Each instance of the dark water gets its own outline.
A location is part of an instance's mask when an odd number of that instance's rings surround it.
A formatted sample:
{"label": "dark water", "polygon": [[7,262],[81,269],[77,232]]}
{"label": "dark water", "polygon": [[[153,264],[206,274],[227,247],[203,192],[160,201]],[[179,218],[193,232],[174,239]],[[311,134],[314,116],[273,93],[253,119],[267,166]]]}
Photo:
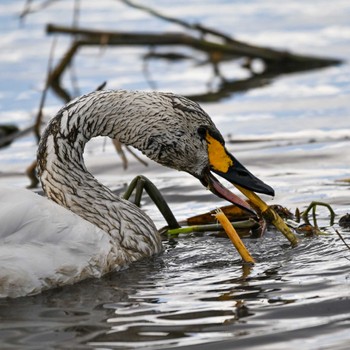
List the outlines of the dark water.
{"label": "dark water", "polygon": [[[265,198],[270,204],[279,203],[294,211],[296,207],[304,210],[313,199],[330,203],[337,214],[335,227],[329,227],[329,212],[323,208],[318,208],[318,220],[326,235],[312,238],[302,238],[299,246],[292,249],[281,235],[269,229],[264,238],[244,241],[257,262],[253,267],[243,265],[229,240],[208,234],[183,236],[171,241],[164,240],[164,254],[134,264],[124,271],[32,297],[0,301],[0,349],[164,349],[168,348],[189,349],[350,349],[350,253],[335,233],[337,228],[349,244],[350,232],[337,226],[338,218],[350,211],[350,185],[342,179],[350,178],[350,66],[346,61],[342,66],[279,78],[271,85],[204,106],[227,139],[232,135],[237,139],[263,139],[259,142],[236,144],[228,142],[228,147],[252,172],[276,189],[276,199]],[[162,1],[151,2],[162,10],[192,20],[197,20],[255,42],[312,54],[329,55],[347,60],[350,56],[350,6],[346,0],[308,2],[294,1],[278,6],[272,1],[177,2],[171,5]],[[27,18],[24,27],[19,26],[14,14],[20,10],[15,2],[5,1],[0,5],[1,23],[6,34],[0,41],[2,48],[0,55],[3,78],[0,83],[0,122],[16,121],[22,128],[30,124],[36,112],[50,43],[43,33],[42,25],[50,21],[57,21],[58,15],[67,10],[68,3],[58,2],[56,6]],[[89,168],[103,182],[119,191],[137,174],[142,173],[152,179],[165,195],[178,220],[224,205],[191,177],[150,163],[148,167],[144,167],[131,158],[128,171],[124,172],[111,144],[99,139],[88,145],[85,157]],[[101,53],[89,48],[82,52],[77,66],[82,92],[90,91],[107,78],[110,88],[149,88],[143,76],[140,56],[146,51],[126,48]],[[153,78],[158,81],[158,88],[185,94],[203,92],[212,76],[211,68],[187,63],[168,64],[153,62],[150,66]],[[107,0],[102,9],[91,1],[84,11],[81,24],[129,30],[143,28],[167,30],[177,29],[171,25],[156,21]],[[28,184],[24,170],[34,157],[36,146],[33,136],[29,135],[1,152],[0,182],[22,187]],[[145,197],[143,207],[160,227],[165,223],[150,201]],[[61,102],[50,94],[45,111],[49,117],[59,108]],[[228,62],[222,67],[229,76],[243,77],[245,72]],[[118,6],[119,21],[115,24],[114,6]],[[62,53],[66,47],[64,39],[59,47]]]}

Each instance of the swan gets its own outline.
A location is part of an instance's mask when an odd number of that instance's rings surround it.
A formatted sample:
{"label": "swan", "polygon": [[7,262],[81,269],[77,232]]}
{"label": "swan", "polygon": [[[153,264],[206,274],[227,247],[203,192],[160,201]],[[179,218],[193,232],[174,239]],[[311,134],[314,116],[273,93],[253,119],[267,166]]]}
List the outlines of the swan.
{"label": "swan", "polygon": [[198,104],[184,97],[170,93],[117,90],[91,92],[66,104],[51,120],[42,135],[37,152],[38,173],[42,187],[48,199],[24,189],[0,188],[0,297],[17,297],[37,294],[47,289],[74,283],[87,278],[98,277],[125,267],[134,261],[160,253],[162,249],[160,236],[152,220],[136,205],[113,194],[109,188],[98,182],[86,168],[83,159],[84,145],[92,138],[100,135],[109,137],[136,148],[153,160],[165,166],[187,172],[200,180],[202,184],[215,194],[250,211],[247,203],[224,187],[212,173],[218,174],[229,181],[252,191],[273,195],[273,189],[253,175],[226,150],[223,138],[211,119]]}

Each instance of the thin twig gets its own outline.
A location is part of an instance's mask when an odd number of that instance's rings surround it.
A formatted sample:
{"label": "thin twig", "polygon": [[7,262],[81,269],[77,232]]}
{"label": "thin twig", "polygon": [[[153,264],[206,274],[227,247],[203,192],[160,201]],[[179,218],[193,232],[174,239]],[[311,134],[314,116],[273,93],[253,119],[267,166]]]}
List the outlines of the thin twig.
{"label": "thin twig", "polygon": [[143,68],[142,70],[147,83],[148,83],[149,87],[153,90],[157,90],[157,86],[155,82],[151,77],[151,74],[149,68],[148,60],[144,57],[143,60]]}
{"label": "thin twig", "polygon": [[29,13],[31,12],[31,6],[32,0],[27,0],[24,4],[23,10],[22,11],[19,16],[20,20],[23,21],[24,17]]}
{"label": "thin twig", "polygon": [[104,89],[107,84],[107,82],[105,81],[103,82],[97,87],[95,91],[99,91]]}
{"label": "thin twig", "polygon": [[148,163],[136,154],[129,146],[125,145],[125,147],[130,154],[137,160],[145,166],[148,166]]}
{"label": "thin twig", "polygon": [[[113,143],[118,154],[121,157],[124,170],[126,170],[128,166],[128,160],[124,151],[122,148],[122,144],[123,145],[119,140],[113,139],[112,138],[112,143]],[[137,160],[145,166],[148,166],[148,163],[137,155],[131,148],[126,145],[125,144],[125,149]]]}
{"label": "thin twig", "polygon": [[192,25],[180,19],[172,17],[162,14],[159,12],[149,7],[138,4],[135,4],[134,2],[127,0],[120,0],[120,1],[128,6],[141,10],[150,14],[153,16],[169,22],[175,23],[188,29],[195,29]]}
{"label": "thin twig", "polygon": [[201,32],[201,34],[209,34],[217,36],[223,39],[227,42],[238,42],[231,37],[216,30],[202,25],[197,23],[193,24],[187,22],[183,20],[163,14],[156,10],[149,7],[143,5],[137,4],[129,0],[119,0],[128,6],[144,11],[157,18],[173,23],[177,24],[187,29],[194,30]]}
{"label": "thin twig", "polygon": [[[73,58],[69,66],[70,76],[72,87],[74,92],[74,96],[79,96],[81,93],[78,85],[78,81]],[[80,6],[80,0],[74,0],[74,7],[73,12],[72,27],[74,28],[78,28],[79,24]],[[73,43],[78,40],[77,39],[78,35],[73,35],[72,38],[72,43]]]}
{"label": "thin twig", "polygon": [[346,242],[342,236],[339,232],[340,231],[336,230],[335,231],[346,247],[350,250],[350,247]]}
{"label": "thin twig", "polygon": [[38,143],[40,139],[40,128],[42,123],[43,115],[43,108],[45,103],[47,92],[51,82],[50,81],[52,66],[52,65],[57,38],[54,38],[54,39],[51,46],[47,67],[47,73],[45,85],[43,90],[42,93],[39,105],[39,107],[37,115],[35,119],[34,129],[34,133]]}
{"label": "thin twig", "polygon": [[116,150],[122,161],[124,171],[125,170],[126,170],[128,166],[128,161],[124,151],[122,148],[122,144],[119,140],[115,139],[112,139],[112,142],[115,147]]}
{"label": "thin twig", "polygon": [[23,21],[24,19],[28,14],[36,12],[43,9],[47,7],[58,0],[49,0],[43,1],[38,5],[35,7],[31,6],[33,1],[31,0],[27,0],[24,5],[24,7],[22,11],[19,16],[20,20]]}

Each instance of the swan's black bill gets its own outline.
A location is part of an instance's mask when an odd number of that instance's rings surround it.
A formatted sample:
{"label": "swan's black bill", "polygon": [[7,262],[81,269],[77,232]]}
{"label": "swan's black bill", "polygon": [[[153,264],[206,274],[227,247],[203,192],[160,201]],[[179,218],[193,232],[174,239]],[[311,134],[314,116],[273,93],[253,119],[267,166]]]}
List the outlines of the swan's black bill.
{"label": "swan's black bill", "polygon": [[251,191],[260,193],[272,196],[275,194],[273,188],[266,184],[251,173],[236,159],[230,154],[231,153],[226,152],[228,157],[232,160],[232,165],[227,168],[227,171],[221,171],[217,169],[212,169],[212,171],[219,175],[228,181],[235,185],[238,185],[242,187]]}
{"label": "swan's black bill", "polygon": [[205,170],[200,179],[203,185],[209,188],[214,194],[227,200],[245,210],[252,212],[254,212],[247,203],[231,192],[223,186],[220,183],[211,173],[211,171],[219,175],[234,185],[237,185],[247,190],[274,196],[274,190],[251,173],[236,159],[227,151],[224,145],[224,142],[211,135],[208,130],[205,136],[208,147],[209,168]]}

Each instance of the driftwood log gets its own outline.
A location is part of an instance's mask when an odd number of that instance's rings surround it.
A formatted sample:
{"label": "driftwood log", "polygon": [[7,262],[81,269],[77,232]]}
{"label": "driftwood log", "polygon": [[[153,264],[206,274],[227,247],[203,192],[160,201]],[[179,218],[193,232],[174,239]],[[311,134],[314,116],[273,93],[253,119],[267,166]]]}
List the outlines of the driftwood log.
{"label": "driftwood log", "polygon": [[[79,48],[86,46],[145,46],[149,47],[164,46],[186,46],[207,53],[212,64],[218,64],[221,60],[234,59],[241,57],[249,59],[259,58],[265,63],[265,70],[260,78],[251,78],[248,83],[255,87],[265,83],[267,78],[269,79],[282,73],[287,73],[320,68],[341,63],[341,61],[336,59],[294,54],[287,51],[281,51],[273,49],[246,44],[235,40],[223,43],[219,43],[199,38],[183,33],[136,33],[94,30],[72,27],[60,26],[49,24],[47,27],[47,33],[52,34],[66,34],[74,36],[75,40],[51,72],[49,79],[50,85],[53,89],[64,101],[68,102],[71,98],[68,92],[62,87],[61,80],[63,74],[68,67]],[[231,90],[232,93],[239,86],[235,86]],[[243,90],[247,89],[246,86],[241,86]],[[191,98],[196,99],[196,95]],[[200,95],[197,99],[201,100]]]}

